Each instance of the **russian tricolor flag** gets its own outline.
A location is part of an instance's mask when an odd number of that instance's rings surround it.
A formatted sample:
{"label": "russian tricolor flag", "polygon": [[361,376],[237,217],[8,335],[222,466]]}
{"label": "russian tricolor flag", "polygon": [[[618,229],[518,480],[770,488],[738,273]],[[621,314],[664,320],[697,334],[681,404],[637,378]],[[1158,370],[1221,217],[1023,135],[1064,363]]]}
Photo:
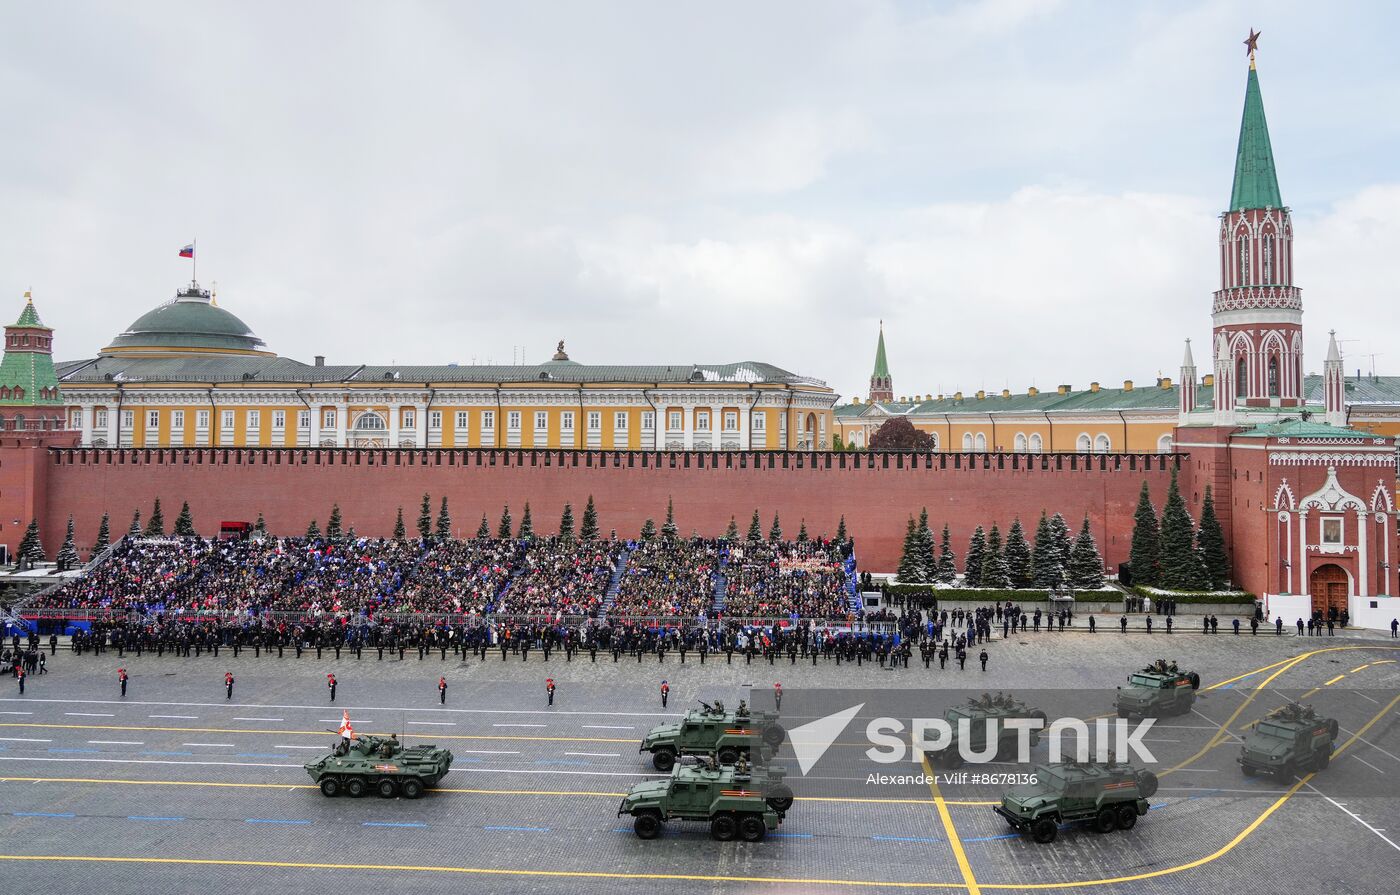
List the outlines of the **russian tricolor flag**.
{"label": "russian tricolor flag", "polygon": [[179,250],[179,257],[193,259],[195,254],[195,246],[192,242]]}

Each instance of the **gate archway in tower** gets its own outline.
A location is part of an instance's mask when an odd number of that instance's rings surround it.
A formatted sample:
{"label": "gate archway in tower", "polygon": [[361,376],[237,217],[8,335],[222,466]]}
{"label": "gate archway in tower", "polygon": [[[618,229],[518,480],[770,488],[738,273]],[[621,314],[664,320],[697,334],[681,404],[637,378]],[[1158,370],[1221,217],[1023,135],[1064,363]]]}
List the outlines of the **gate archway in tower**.
{"label": "gate archway in tower", "polygon": [[1311,598],[1311,605],[1314,612],[1321,611],[1326,618],[1334,612],[1339,613],[1347,608],[1348,602],[1349,578],[1345,570],[1332,562],[1315,568],[1309,577],[1309,591]]}

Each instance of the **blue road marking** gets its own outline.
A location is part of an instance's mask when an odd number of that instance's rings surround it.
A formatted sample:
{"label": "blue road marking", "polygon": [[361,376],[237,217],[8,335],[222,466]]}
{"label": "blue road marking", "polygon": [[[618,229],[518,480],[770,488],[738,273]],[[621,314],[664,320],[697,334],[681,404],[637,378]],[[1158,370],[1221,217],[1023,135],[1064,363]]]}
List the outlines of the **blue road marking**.
{"label": "blue road marking", "polygon": [[454,757],[454,763],[478,763],[482,761],[482,759],[478,757],[464,757],[458,758]]}
{"label": "blue road marking", "polygon": [[272,824],[295,825],[307,825],[311,824],[311,820],[299,819],[260,819],[250,818],[245,820],[246,823],[255,824]]}
{"label": "blue road marking", "polygon": [[937,838],[910,836],[891,836],[877,835],[869,837],[875,841],[915,842],[926,843],[934,843],[944,841]]}
{"label": "blue road marking", "polygon": [[1020,834],[1016,833],[1011,833],[992,836],[965,838],[960,841],[964,842],[972,842],[993,841],[1014,838],[1019,838]]}
{"label": "blue road marking", "polygon": [[631,829],[627,828],[614,828],[611,832],[618,833],[630,833],[635,832]]}
{"label": "blue road marking", "polygon": [[811,839],[813,834],[807,833],[791,833],[771,832],[766,835],[775,838],[788,838]]}
{"label": "blue road marking", "polygon": [[100,753],[100,750],[69,748],[50,748],[47,752],[54,753],[80,753],[95,754]]}
{"label": "blue road marking", "polygon": [[142,821],[183,821],[185,817],[165,816],[128,816],[127,820]]}
{"label": "blue road marking", "polygon": [[37,817],[60,818],[72,818],[76,815],[72,813],[29,812],[14,812],[12,816],[21,817]]}
{"label": "blue road marking", "polygon": [[493,831],[508,831],[531,832],[550,832],[549,828],[514,826],[510,826],[488,825],[483,827],[484,830]]}
{"label": "blue road marking", "polygon": [[429,825],[425,823],[405,822],[363,822],[361,826],[370,827],[386,827],[409,828],[425,828]]}
{"label": "blue road marking", "polygon": [[[273,758],[287,758],[287,754],[267,753],[236,753],[235,757]],[[183,753],[187,755],[192,753]]]}
{"label": "blue road marking", "polygon": [[1232,682],[1217,688],[1223,690],[1233,689],[1236,682]]}
{"label": "blue road marking", "polygon": [[1149,811],[1163,809],[1169,807],[1168,805],[1159,804],[1157,805],[1149,805]]}
{"label": "blue road marking", "polygon": [[146,755],[171,756],[190,756],[194,754],[193,752],[185,751],[144,751],[139,754]]}

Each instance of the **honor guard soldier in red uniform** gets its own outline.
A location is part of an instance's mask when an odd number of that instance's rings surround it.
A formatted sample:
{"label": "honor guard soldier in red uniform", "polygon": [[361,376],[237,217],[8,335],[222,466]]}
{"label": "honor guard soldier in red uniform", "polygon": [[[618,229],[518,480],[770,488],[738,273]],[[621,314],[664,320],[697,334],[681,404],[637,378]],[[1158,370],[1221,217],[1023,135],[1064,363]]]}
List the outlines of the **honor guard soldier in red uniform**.
{"label": "honor guard soldier in red uniform", "polygon": [[334,703],[336,696],[337,680],[333,673],[327,673],[327,686],[330,696],[330,701]]}
{"label": "honor guard soldier in red uniform", "polygon": [[667,681],[663,680],[660,685],[661,704],[664,709],[667,705],[670,688]]}
{"label": "honor guard soldier in red uniform", "polygon": [[235,681],[234,677],[230,671],[226,671],[224,678],[224,682],[226,689],[226,699],[231,701]]}
{"label": "honor guard soldier in red uniform", "polygon": [[554,704],[554,700],[556,688],[555,681],[551,678],[546,678],[546,687],[548,699],[548,705],[551,706]]}
{"label": "honor guard soldier in red uniform", "polygon": [[775,709],[780,710],[781,708],[782,694],[782,686],[780,682],[775,682],[774,687]]}
{"label": "honor guard soldier in red uniform", "polygon": [[128,676],[126,670],[123,668],[118,668],[118,677],[120,685],[120,693],[122,697],[126,696]]}
{"label": "honor guard soldier in red uniform", "polygon": [[445,704],[445,701],[447,689],[447,684],[445,676],[440,676],[438,683],[438,687],[440,699],[440,704]]}

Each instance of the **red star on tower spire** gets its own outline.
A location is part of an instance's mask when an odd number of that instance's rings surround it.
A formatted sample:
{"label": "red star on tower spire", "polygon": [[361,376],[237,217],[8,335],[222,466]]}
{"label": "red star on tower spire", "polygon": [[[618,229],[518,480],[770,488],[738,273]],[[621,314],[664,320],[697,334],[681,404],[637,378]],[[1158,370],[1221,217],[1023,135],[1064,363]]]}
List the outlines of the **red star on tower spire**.
{"label": "red star on tower spire", "polygon": [[1257,43],[1261,33],[1251,28],[1249,35],[1244,42],[1250,59],[1251,69],[1254,65],[1254,57],[1257,50]]}

